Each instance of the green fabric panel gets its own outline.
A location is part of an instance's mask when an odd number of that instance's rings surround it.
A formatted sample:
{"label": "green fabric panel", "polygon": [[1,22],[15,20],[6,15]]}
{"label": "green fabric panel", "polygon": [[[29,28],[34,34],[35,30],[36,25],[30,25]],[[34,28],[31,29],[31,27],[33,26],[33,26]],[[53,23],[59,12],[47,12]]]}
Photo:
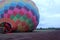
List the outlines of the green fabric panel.
{"label": "green fabric panel", "polygon": [[1,25],[0,23],[1,27],[4,27],[4,23],[1,23]]}
{"label": "green fabric panel", "polygon": [[29,30],[32,30],[34,26],[34,24],[32,23],[30,24],[29,25]]}
{"label": "green fabric panel", "polygon": [[14,17],[13,20],[15,21],[19,18],[16,17]]}
{"label": "green fabric panel", "polygon": [[17,14],[16,17],[19,18],[21,17],[20,14]]}
{"label": "green fabric panel", "polygon": [[32,22],[32,20],[31,19],[27,19],[26,22],[27,24],[31,24]]}
{"label": "green fabric panel", "polygon": [[12,19],[15,21],[19,19],[21,17],[20,14],[18,14]]}
{"label": "green fabric panel", "polygon": [[29,24],[33,23],[32,22],[31,18],[30,20],[29,18]]}
{"label": "green fabric panel", "polygon": [[18,19],[21,21],[24,21],[28,18],[25,16],[26,15],[22,16]]}
{"label": "green fabric panel", "polygon": [[23,17],[26,21],[27,17],[25,14]]}
{"label": "green fabric panel", "polygon": [[13,19],[14,17],[14,15],[11,15],[10,18]]}
{"label": "green fabric panel", "polygon": [[19,19],[20,21],[24,21],[23,17],[20,17]]}

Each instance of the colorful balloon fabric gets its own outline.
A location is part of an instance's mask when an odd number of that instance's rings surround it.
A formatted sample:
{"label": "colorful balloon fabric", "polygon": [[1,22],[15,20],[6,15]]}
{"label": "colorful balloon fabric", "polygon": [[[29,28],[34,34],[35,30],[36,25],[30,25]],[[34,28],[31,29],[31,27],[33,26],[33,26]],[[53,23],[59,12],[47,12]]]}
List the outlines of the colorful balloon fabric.
{"label": "colorful balloon fabric", "polygon": [[[11,32],[16,31],[23,32],[34,31],[32,30],[36,29],[37,26],[39,22],[39,13],[37,8],[35,4],[30,0],[1,0],[0,3],[0,30],[7,33],[7,32]],[[2,28],[4,30],[1,30],[1,26]]]}

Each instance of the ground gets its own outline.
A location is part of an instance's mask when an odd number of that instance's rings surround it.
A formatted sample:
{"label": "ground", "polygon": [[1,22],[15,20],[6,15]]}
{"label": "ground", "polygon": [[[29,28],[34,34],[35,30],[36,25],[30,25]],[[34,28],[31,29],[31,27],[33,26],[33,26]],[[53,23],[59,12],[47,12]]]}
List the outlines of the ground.
{"label": "ground", "polygon": [[0,40],[60,40],[60,30],[38,30],[40,31],[28,32],[22,33],[24,32],[18,33],[12,33],[4,34],[0,34]]}

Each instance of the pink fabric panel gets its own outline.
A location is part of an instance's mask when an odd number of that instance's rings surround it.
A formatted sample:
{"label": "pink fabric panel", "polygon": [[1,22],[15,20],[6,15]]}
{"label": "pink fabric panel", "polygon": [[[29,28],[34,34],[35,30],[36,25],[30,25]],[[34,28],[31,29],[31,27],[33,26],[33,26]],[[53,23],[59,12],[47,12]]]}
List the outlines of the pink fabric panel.
{"label": "pink fabric panel", "polygon": [[19,13],[20,9],[16,8],[14,8],[14,11],[15,13]]}
{"label": "pink fabric panel", "polygon": [[20,13],[19,11],[20,15],[23,15],[28,12],[26,10],[25,8],[21,8]]}
{"label": "pink fabric panel", "polygon": [[4,14],[4,18],[8,18],[8,15],[6,14]]}
{"label": "pink fabric panel", "polygon": [[8,10],[8,14],[13,14],[13,11],[12,10]]}
{"label": "pink fabric panel", "polygon": [[37,21],[36,20],[36,16],[33,16],[32,19],[33,22]]}
{"label": "pink fabric panel", "polygon": [[33,16],[31,11],[28,11],[26,14],[28,18],[31,18]]}

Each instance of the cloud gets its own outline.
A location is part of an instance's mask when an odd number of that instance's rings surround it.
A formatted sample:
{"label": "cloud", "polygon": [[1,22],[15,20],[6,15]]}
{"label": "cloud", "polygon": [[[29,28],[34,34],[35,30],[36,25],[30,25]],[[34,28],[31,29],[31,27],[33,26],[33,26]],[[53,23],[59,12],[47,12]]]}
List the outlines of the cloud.
{"label": "cloud", "polygon": [[3,0],[0,0],[1,1]]}
{"label": "cloud", "polygon": [[36,4],[39,10],[40,16],[40,20],[39,24],[37,28],[43,27],[44,28],[53,27],[51,26],[56,27],[60,27],[60,0],[33,0]]}

